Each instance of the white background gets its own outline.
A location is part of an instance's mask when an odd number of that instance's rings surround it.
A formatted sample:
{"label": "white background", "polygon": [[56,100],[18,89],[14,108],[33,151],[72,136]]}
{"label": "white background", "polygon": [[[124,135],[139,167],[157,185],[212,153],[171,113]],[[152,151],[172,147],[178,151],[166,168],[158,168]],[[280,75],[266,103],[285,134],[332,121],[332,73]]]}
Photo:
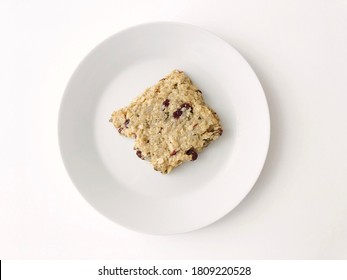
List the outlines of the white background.
{"label": "white background", "polygon": [[[179,0],[169,1],[1,1],[0,8],[0,126],[0,258],[15,259],[92,259],[96,258],[109,259],[189,259],[193,258],[208,259],[347,259],[347,1],[220,1]],[[78,193],[66,173],[59,153],[57,137],[57,119],[60,101],[67,82],[77,65],[93,47],[109,36],[124,28],[141,23],[162,20],[177,21],[195,24],[217,34],[230,43],[243,54],[257,74],[263,86],[270,107],[272,132],[268,158],[261,176],[252,191],[238,207],[223,219],[208,227],[191,233],[168,236],[154,236],[132,232],[117,225],[97,213]]]}

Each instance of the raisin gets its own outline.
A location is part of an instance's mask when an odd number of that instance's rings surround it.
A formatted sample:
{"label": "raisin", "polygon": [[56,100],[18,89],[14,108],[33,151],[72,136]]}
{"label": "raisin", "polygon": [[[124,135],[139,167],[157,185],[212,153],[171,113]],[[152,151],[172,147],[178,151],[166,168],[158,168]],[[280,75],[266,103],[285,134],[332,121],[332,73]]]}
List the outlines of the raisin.
{"label": "raisin", "polygon": [[192,148],[187,151],[186,152],[187,155],[191,155],[192,157],[192,159],[190,160],[194,161],[198,158],[198,154],[197,153],[194,149],[195,148]]}
{"label": "raisin", "polygon": [[181,109],[176,110],[173,114],[173,116],[176,120],[177,119],[181,116],[183,112],[182,113]]}
{"label": "raisin", "polygon": [[167,107],[169,106],[170,102],[169,98],[168,100],[167,98],[163,103],[164,106]]}
{"label": "raisin", "polygon": [[128,127],[128,125],[130,121],[131,120],[127,119],[126,120],[124,124],[127,129]]}

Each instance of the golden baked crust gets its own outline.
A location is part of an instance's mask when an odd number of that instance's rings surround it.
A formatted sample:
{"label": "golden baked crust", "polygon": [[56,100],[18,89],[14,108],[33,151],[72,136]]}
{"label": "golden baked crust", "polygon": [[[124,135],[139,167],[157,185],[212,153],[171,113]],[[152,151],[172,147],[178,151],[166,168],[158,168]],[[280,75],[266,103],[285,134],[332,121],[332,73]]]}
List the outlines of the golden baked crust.
{"label": "golden baked crust", "polygon": [[202,149],[221,136],[223,131],[217,114],[207,106],[203,99],[201,92],[182,71],[174,70],[155,85],[145,90],[145,92],[132,101],[130,105],[117,111],[113,112],[110,120],[117,129],[119,133],[125,136],[135,138],[135,144],[134,148],[138,157],[145,159],[150,161],[156,170],[164,174],[171,172],[172,169],[187,161],[196,160],[198,154]]}

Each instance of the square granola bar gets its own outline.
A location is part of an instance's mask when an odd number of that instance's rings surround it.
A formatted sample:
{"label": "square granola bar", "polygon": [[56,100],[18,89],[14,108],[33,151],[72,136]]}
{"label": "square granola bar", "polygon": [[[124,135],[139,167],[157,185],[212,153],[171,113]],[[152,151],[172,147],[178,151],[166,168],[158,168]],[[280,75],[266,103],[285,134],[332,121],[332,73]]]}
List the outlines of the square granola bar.
{"label": "square granola bar", "polygon": [[174,168],[180,165],[184,162],[197,160],[198,153],[222,135],[223,130],[217,115],[212,109],[207,106],[203,99],[201,91],[193,84],[188,76],[183,71],[175,70],[168,75],[153,86],[147,89],[128,106],[117,111],[113,112],[110,120],[117,129],[119,133],[127,137],[135,138],[135,144],[134,149],[139,158],[150,161],[156,170],[164,174],[171,172]]}

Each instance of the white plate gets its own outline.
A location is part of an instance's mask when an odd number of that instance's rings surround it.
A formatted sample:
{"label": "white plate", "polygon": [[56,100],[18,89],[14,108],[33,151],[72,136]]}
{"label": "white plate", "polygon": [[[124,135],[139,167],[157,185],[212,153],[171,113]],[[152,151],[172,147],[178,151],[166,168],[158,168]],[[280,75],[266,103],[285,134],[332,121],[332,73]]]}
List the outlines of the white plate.
{"label": "white plate", "polygon": [[[169,234],[190,231],[209,225],[228,213],[243,199],[253,186],[260,173],[267,154],[270,132],[269,114],[265,96],[256,75],[241,55],[226,42],[210,33],[190,25],[178,23],[151,23],[130,28],[112,36],[96,47],[81,63],[70,80],[61,103],[59,122],[59,138],[62,157],[70,177],[82,195],[92,206],[108,218],[128,228],[143,232],[158,234]],[[220,116],[224,130],[223,136],[201,153],[197,161],[186,163],[167,175],[154,171],[149,162],[139,160],[133,150],[133,140],[121,137],[108,121],[113,110],[126,106],[130,101],[173,69],[183,69],[202,91],[206,101]]]}

